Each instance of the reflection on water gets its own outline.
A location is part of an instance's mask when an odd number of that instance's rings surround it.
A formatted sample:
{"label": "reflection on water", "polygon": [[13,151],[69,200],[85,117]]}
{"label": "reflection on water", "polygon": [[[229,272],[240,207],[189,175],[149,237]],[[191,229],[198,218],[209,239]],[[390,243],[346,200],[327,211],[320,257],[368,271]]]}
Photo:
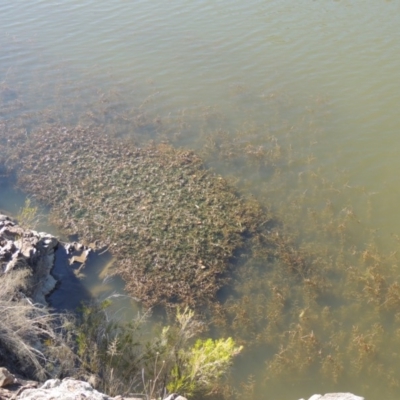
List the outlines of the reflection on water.
{"label": "reflection on water", "polygon": [[[265,4],[236,2],[202,3],[201,9],[189,2],[136,2],[134,8],[130,3],[87,0],[78,4],[33,1],[25,11],[11,3],[0,7],[0,128],[23,138],[38,126],[50,128],[52,124],[98,127],[111,137],[130,138],[140,146],[151,139],[195,149],[210,167],[229,179],[243,196],[254,196],[279,223],[269,229],[278,244],[275,257],[266,256],[266,249],[259,248],[235,270],[233,285],[224,293],[224,306],[216,305],[212,317],[217,334],[236,337],[247,348],[234,369],[240,389],[256,398],[267,391],[270,398],[296,398],[316,392],[353,391],[370,399],[398,398],[400,357],[396,349],[400,347],[398,261],[400,214],[396,211],[400,188],[397,181],[399,143],[398,138],[400,90],[399,45],[400,10],[398,2],[344,2],[272,1]],[[83,283],[98,297],[121,293],[122,282],[99,274],[111,260],[107,256],[85,267]],[[16,214],[26,198],[1,181],[0,209]],[[132,309],[129,300],[116,308],[122,313]],[[0,153],[0,161],[7,163],[6,153]]]}
{"label": "reflection on water", "polygon": [[101,302],[106,299],[113,300],[109,308],[108,306],[109,313],[117,320],[133,320],[140,310],[139,306],[125,293],[123,281],[118,276],[113,276],[113,271],[109,268],[113,258],[108,254],[90,253],[84,265],[77,263],[71,265],[64,248],[59,248],[56,253],[56,257],[55,266],[52,272],[53,276],[60,282],[56,289],[49,297],[49,304],[57,310],[67,310],[74,311],[79,310],[83,302],[87,302],[95,299]]}
{"label": "reflection on water", "polygon": [[59,282],[56,289],[48,298],[49,305],[58,311],[68,310],[69,311],[75,311],[80,308],[83,302],[92,300],[90,294],[85,288],[79,278],[75,276],[74,272],[69,264],[69,262],[65,248],[59,247],[56,252],[55,257],[55,262],[52,274],[55,278]]}
{"label": "reflection on water", "polygon": [[92,296],[101,301],[107,298],[113,301],[108,309],[111,315],[117,320],[123,320],[130,321],[134,319],[141,310],[140,304],[130,297],[124,290],[124,283],[120,277],[114,276],[113,265],[114,260],[109,253],[105,253],[101,254],[91,253],[82,271],[82,283],[90,292]]}

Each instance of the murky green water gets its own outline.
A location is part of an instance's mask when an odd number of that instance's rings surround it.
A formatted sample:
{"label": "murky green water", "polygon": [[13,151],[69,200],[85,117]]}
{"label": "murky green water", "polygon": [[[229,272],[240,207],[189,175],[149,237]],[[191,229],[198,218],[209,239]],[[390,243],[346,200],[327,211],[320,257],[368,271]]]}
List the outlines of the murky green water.
{"label": "murky green water", "polygon": [[[398,278],[398,238],[400,230],[398,171],[400,167],[398,130],[400,125],[400,4],[394,1],[330,1],[204,2],[42,1],[16,1],[0,4],[0,124],[16,121],[28,131],[44,123],[103,125],[106,132],[133,137],[139,144],[153,138],[194,149],[218,172],[230,178],[244,194],[252,194],[282,221],[284,234],[293,236],[293,244],[316,272],[300,280],[281,267],[261,260],[238,273],[234,284],[235,300],[227,300],[227,313],[219,331],[244,341],[247,350],[236,367],[236,373],[244,382],[250,374],[254,376],[254,398],[291,399],[332,390],[353,391],[369,399],[398,399],[400,391],[397,375],[400,366],[399,305],[395,284]],[[15,212],[24,201],[2,186],[0,196],[0,207]],[[312,285],[320,287],[317,295]]]}

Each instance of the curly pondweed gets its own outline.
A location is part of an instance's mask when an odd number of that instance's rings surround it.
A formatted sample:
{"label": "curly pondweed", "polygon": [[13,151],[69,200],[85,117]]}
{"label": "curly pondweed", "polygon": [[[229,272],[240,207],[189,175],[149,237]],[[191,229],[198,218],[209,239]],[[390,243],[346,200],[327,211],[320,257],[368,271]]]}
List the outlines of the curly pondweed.
{"label": "curly pondweed", "polygon": [[118,261],[118,272],[124,279],[130,293],[143,301],[146,305],[180,303],[196,305],[213,299],[218,289],[227,282],[229,266],[237,251],[244,246],[245,238],[251,236],[268,218],[258,203],[242,200],[222,177],[205,168],[200,158],[190,151],[177,149],[161,144],[140,148],[128,141],[109,139],[103,131],[78,126],[70,129],[54,126],[33,131],[23,139],[2,129],[1,136],[11,138],[4,142],[2,152],[8,155],[7,167],[17,172],[19,186],[39,200],[51,206],[54,221],[69,233],[77,234],[89,243],[95,242],[99,248],[108,248]]}

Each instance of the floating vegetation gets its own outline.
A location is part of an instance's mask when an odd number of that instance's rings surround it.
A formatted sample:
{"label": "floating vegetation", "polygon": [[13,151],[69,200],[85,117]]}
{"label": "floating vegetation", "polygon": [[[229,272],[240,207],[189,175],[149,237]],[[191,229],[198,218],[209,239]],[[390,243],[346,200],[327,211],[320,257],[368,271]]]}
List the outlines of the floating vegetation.
{"label": "floating vegetation", "polygon": [[[245,236],[252,236],[268,219],[256,202],[243,202],[224,179],[204,168],[202,162],[193,152],[174,149],[167,145],[154,145],[139,149],[127,141],[111,141],[100,132],[80,127],[72,129],[54,128],[33,130],[23,141],[13,135],[2,150],[9,156],[7,164],[10,169],[18,172],[18,181],[22,188],[35,196],[38,200],[51,206],[55,222],[70,234],[78,234],[89,243],[95,243],[98,248],[107,249],[118,259],[118,272],[124,279],[131,294],[148,305],[183,302],[194,306],[214,298],[218,289],[226,283],[229,263],[243,246]],[[3,130],[2,137],[8,136]]]}

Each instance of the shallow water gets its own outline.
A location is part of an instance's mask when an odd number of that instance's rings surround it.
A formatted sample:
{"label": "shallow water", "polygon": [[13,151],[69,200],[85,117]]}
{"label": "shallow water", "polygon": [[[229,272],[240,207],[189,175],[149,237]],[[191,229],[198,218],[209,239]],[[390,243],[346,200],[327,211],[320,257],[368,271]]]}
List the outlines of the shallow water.
{"label": "shallow water", "polygon": [[[111,314],[115,316],[116,320],[129,320],[134,318],[141,309],[138,303],[128,296],[124,289],[124,282],[117,276],[113,276],[112,266],[113,258],[108,252],[91,252],[84,265],[79,263],[71,264],[64,247],[58,247],[55,256],[55,263],[52,273],[58,282],[56,290],[47,297],[48,304],[57,311],[78,311],[84,302],[90,302],[94,300],[102,301],[106,299],[112,299],[112,303],[109,308]],[[26,200],[32,198],[16,188],[14,179],[5,180],[1,181],[0,206],[0,213],[4,213],[18,221],[19,214],[25,205]],[[37,220],[34,227],[36,230],[53,234],[65,242],[72,242],[75,238],[67,236],[54,225],[48,218],[49,210],[40,206],[36,201],[33,206],[38,205]]]}
{"label": "shallow water", "polygon": [[[121,136],[132,136],[140,144],[150,139],[163,140],[197,150],[216,171],[230,178],[247,195],[252,194],[285,224],[285,231],[299,248],[315,252],[309,257],[322,272],[314,276],[332,286],[314,301],[304,288],[311,287],[279,273],[279,266],[257,269],[248,281],[239,274],[234,289],[241,299],[250,296],[251,333],[231,322],[231,331],[222,325],[221,331],[244,341],[248,348],[236,367],[236,373],[242,377],[253,374],[256,382],[255,396],[294,399],[317,391],[346,390],[357,392],[369,399],[398,398],[399,392],[396,374],[400,361],[395,348],[399,344],[397,309],[378,311],[374,301],[351,296],[360,283],[348,282],[353,267],[359,276],[377,277],[376,268],[389,284],[397,281],[398,262],[397,257],[400,215],[397,211],[400,142],[398,138],[400,93],[400,4],[393,1],[302,1],[239,2],[149,2],[95,1],[69,2],[20,0],[0,5],[0,122],[17,119],[28,132],[45,121],[66,124],[96,124],[97,113],[102,115],[106,133],[116,132]],[[266,367],[282,349],[295,358],[284,331],[306,338],[312,332],[324,343],[335,337],[337,342],[321,346],[325,352],[338,348],[337,354],[350,353],[349,357],[338,356],[346,370],[335,384],[325,355],[310,365],[278,374],[264,385],[263,380],[273,373]],[[372,327],[382,325],[386,334],[374,334],[381,342],[367,363],[374,367],[357,369],[347,358],[362,356],[352,352],[352,343],[365,344],[352,330],[357,325],[366,338],[373,336]],[[23,195],[1,186],[0,208],[16,213],[24,200]],[[286,298],[280,313],[285,316],[273,325],[273,298]],[[326,307],[330,308],[335,325],[322,326]],[[315,353],[296,344],[305,358]],[[321,381],[318,371],[325,366],[328,375]],[[98,287],[95,274],[88,280],[89,286]],[[276,283],[282,293],[272,295]],[[369,293],[367,283],[358,293]],[[301,334],[295,326],[308,330]]]}

